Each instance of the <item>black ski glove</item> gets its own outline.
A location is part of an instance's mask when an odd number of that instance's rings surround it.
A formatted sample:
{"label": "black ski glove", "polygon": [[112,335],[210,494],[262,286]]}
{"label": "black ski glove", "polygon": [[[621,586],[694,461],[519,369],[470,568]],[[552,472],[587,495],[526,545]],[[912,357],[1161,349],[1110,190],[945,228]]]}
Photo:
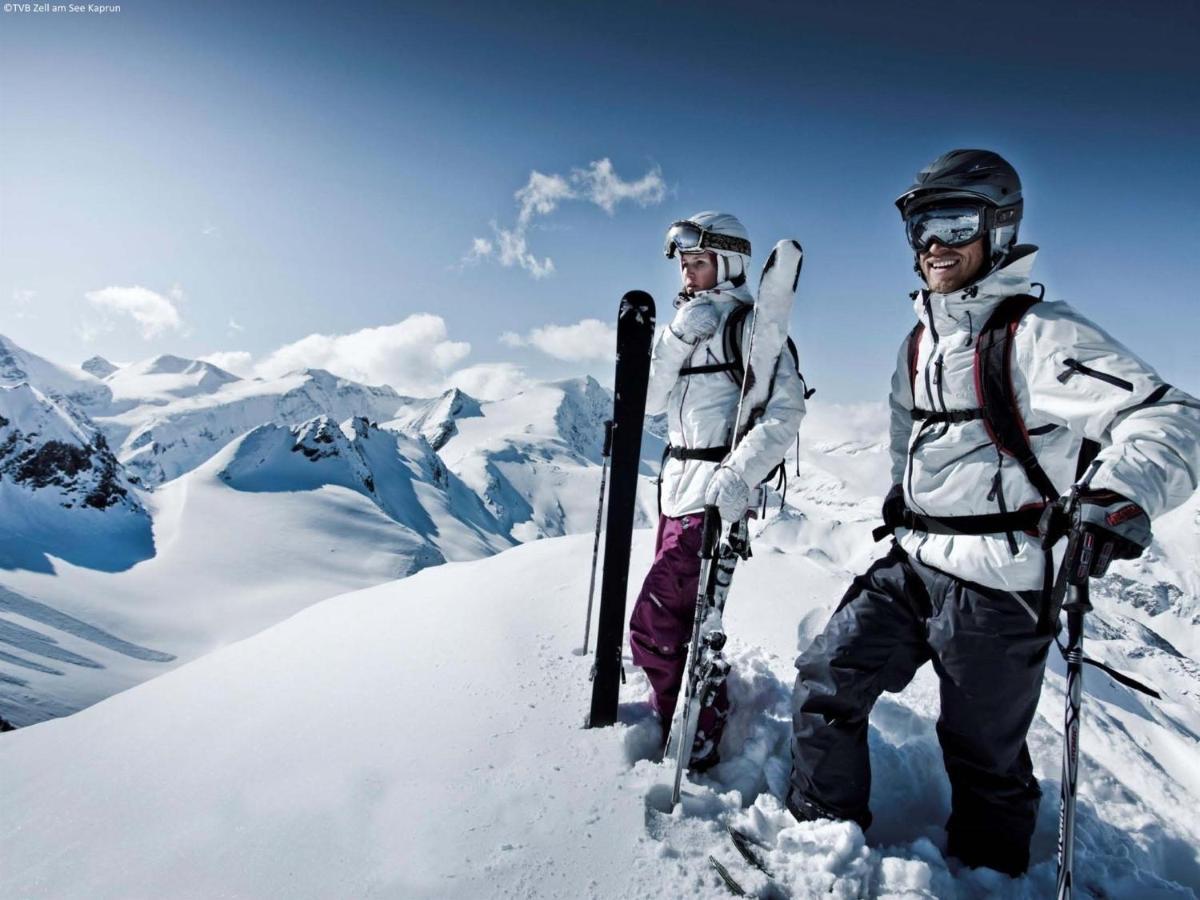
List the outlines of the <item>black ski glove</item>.
{"label": "black ski glove", "polygon": [[894,484],[889,491],[883,502],[881,515],[885,524],[894,527],[901,523],[906,504],[903,487],[899,484]]}
{"label": "black ski glove", "polygon": [[1132,559],[1140,556],[1151,541],[1150,519],[1141,507],[1114,491],[1085,489],[1080,494],[1074,517],[1069,525],[1066,569],[1068,582],[1081,585],[1088,577],[1100,577],[1106,574],[1112,559]]}

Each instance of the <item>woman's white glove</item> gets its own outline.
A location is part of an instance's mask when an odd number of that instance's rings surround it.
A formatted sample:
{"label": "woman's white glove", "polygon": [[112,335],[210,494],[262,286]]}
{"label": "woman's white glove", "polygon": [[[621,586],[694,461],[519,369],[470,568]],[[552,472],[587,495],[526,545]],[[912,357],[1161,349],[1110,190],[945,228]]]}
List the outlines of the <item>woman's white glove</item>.
{"label": "woman's white glove", "polygon": [[711,300],[706,298],[690,300],[683,303],[668,327],[676,337],[688,344],[696,344],[711,337],[715,332],[720,320],[720,314]]}
{"label": "woman's white glove", "polygon": [[705,494],[705,505],[717,505],[723,522],[729,524],[739,520],[744,516],[748,508],[750,488],[742,478],[730,468],[724,466],[717,469],[707,484]]}

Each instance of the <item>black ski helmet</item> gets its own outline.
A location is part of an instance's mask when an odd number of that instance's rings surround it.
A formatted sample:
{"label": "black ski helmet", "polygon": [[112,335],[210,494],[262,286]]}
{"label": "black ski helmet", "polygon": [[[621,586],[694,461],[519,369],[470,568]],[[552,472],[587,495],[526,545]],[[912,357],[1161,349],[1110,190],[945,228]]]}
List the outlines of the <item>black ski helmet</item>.
{"label": "black ski helmet", "polygon": [[1005,259],[1015,243],[1023,210],[1022,186],[1016,169],[996,152],[976,149],[958,149],[947,152],[926,166],[917,174],[915,183],[894,201],[903,218],[926,205],[966,200],[983,203],[993,211],[992,223],[988,230],[990,262],[993,269]]}

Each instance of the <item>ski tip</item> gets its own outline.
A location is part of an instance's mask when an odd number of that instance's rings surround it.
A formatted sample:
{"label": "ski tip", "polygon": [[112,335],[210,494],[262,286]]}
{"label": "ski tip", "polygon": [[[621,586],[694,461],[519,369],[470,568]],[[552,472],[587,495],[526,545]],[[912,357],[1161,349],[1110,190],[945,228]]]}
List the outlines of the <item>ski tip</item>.
{"label": "ski tip", "polygon": [[710,864],[722,881],[724,885],[730,892],[733,896],[747,896],[745,891],[724,865],[719,862],[714,856],[709,855],[708,860]]}
{"label": "ski tip", "polygon": [[625,293],[621,300],[621,307],[623,311],[627,306],[644,313],[647,312],[652,315],[655,313],[655,303],[652,296],[647,292],[640,290],[632,290]]}

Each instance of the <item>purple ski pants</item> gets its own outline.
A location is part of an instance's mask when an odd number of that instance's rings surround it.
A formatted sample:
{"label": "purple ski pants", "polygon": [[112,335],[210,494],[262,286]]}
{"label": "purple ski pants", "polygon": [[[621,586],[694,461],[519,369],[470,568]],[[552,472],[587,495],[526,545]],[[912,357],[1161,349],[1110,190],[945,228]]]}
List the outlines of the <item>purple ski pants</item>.
{"label": "purple ski pants", "polygon": [[[693,625],[701,564],[702,515],[695,514],[677,518],[660,516],[653,563],[645,579],[631,615],[630,638],[633,662],[645,671],[653,690],[653,704],[663,724],[665,740],[680,692]],[[726,685],[722,682],[712,703],[701,708],[697,730],[717,744],[729,706]]]}

